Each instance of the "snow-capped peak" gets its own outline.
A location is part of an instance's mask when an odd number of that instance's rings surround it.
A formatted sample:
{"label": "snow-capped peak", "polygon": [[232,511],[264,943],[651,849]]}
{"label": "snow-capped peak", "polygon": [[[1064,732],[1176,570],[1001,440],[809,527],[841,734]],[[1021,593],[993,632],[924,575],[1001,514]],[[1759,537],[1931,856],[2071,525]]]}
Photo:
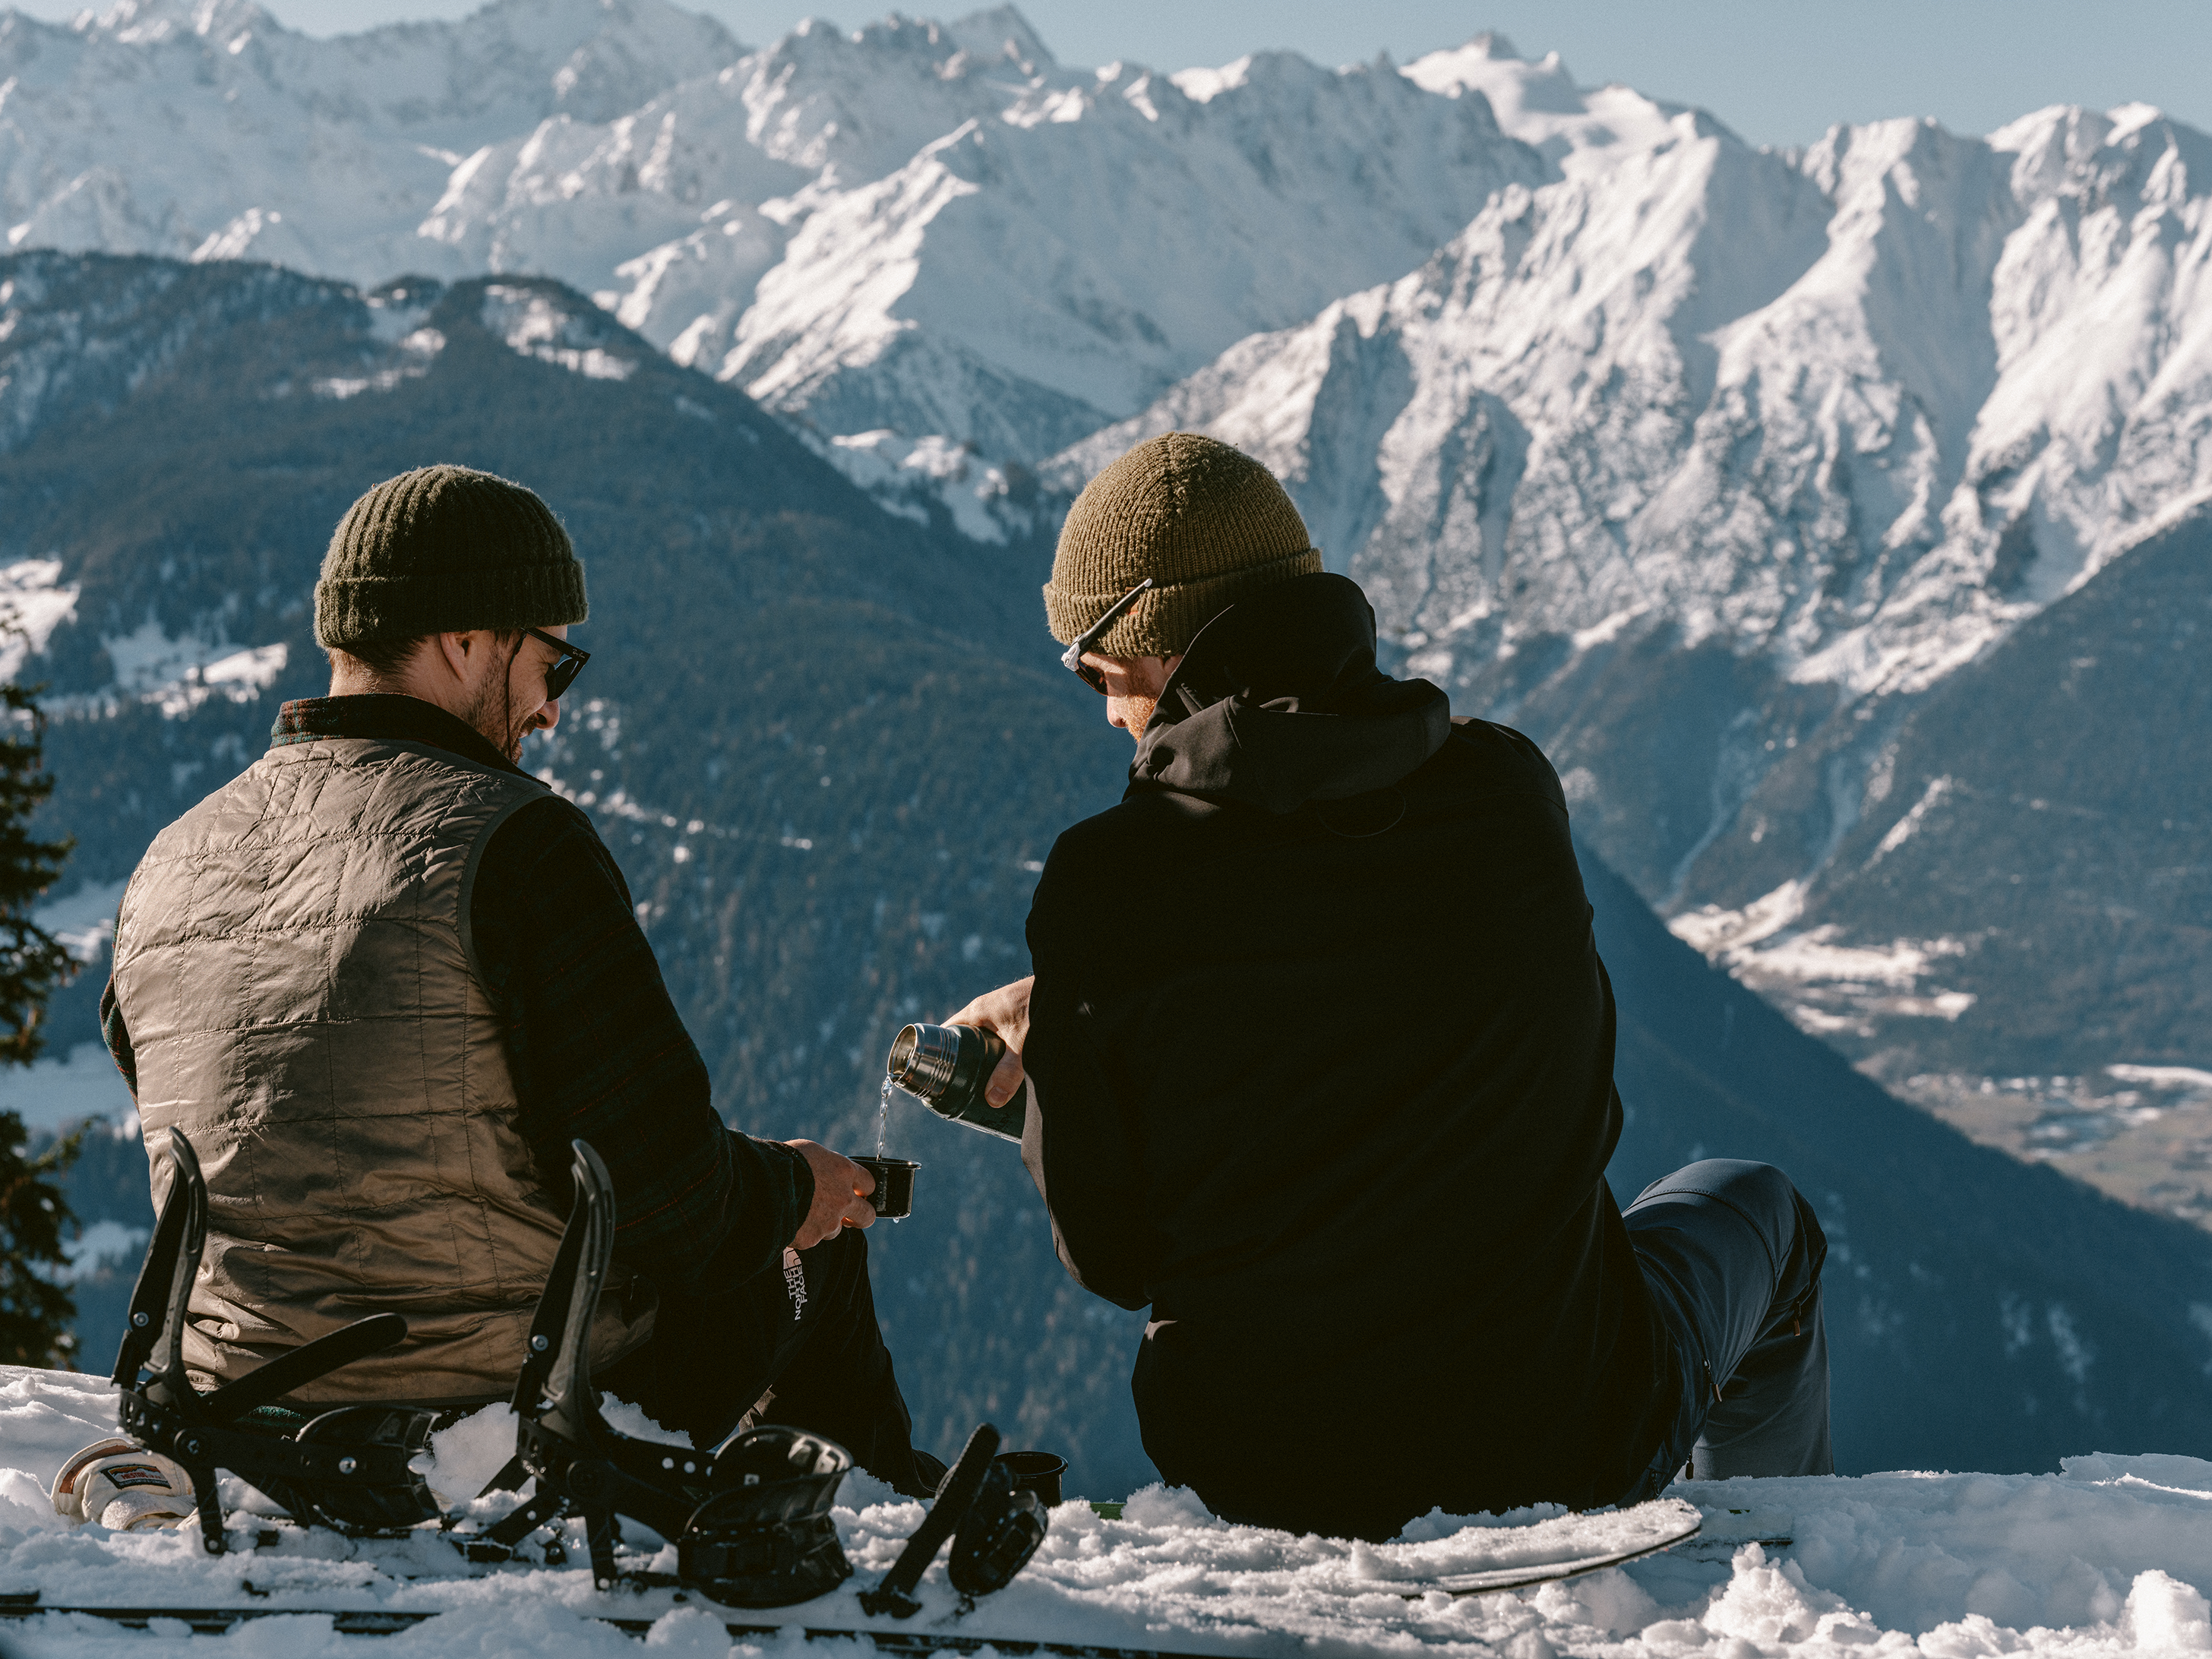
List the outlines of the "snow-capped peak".
{"label": "snow-capped peak", "polygon": [[1018,8],[1009,4],[981,9],[942,26],[943,34],[975,63],[992,64],[1010,64],[1030,76],[1057,67],[1055,58]]}
{"label": "snow-capped peak", "polygon": [[210,37],[228,42],[243,32],[282,27],[255,0],[116,0],[105,11],[87,10],[79,14],[70,27],[82,32],[100,32],[126,44],[143,44],[161,41],[179,34]]}
{"label": "snow-capped peak", "polygon": [[[279,28],[252,0],[129,0],[73,31],[14,18],[0,33],[0,217],[11,244],[270,259],[371,283],[398,274],[548,273],[581,289],[680,361],[726,377],[828,435],[880,433],[1031,465],[1075,442],[1068,469],[1139,428],[1212,420],[1296,479],[1341,559],[1390,544],[1375,581],[1395,624],[1436,641],[1466,617],[1505,615],[1500,562],[1544,554],[1516,611],[1573,636],[1626,610],[1772,652],[1796,675],[1865,689],[1945,672],[2212,484],[2194,417],[2212,375],[2202,299],[2212,140],[2145,106],[2038,111],[1978,141],[1916,120],[1839,128],[1800,156],[1755,151],[1705,113],[1620,86],[1580,87],[1556,52],[1533,58],[1494,33],[1413,62],[1328,70],[1280,52],[1177,72],[1064,67],[1011,5],[943,22],[896,15],[854,31],[814,21],[750,54],[667,0],[500,0],[468,18],[318,42]],[[1461,523],[1448,471],[1455,433],[1496,464]]]}
{"label": "snow-capped peak", "polygon": [[[1218,68],[1194,67],[1174,72],[1167,78],[1188,97],[1196,103],[1207,103],[1222,92],[1245,85],[1254,58],[1249,53]],[[1117,75],[1122,66],[1117,64],[1100,71],[1101,79]]]}
{"label": "snow-capped peak", "polygon": [[1450,97],[1477,91],[1488,99],[1502,130],[1563,164],[1583,150],[1656,145],[1669,141],[1674,122],[1688,106],[1655,100],[1617,83],[1597,88],[1579,88],[1556,51],[1534,62],[1522,56],[1504,35],[1489,31],[1457,48],[1434,52],[1418,58],[1401,70],[1407,78],[1425,89]]}

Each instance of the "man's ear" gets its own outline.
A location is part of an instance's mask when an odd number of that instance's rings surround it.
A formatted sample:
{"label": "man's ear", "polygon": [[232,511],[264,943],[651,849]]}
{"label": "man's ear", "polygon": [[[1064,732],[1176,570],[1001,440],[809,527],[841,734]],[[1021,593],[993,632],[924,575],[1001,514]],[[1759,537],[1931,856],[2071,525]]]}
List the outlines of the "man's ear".
{"label": "man's ear", "polygon": [[443,632],[436,635],[441,658],[454,678],[464,682],[468,679],[475,647],[479,641],[477,635],[472,632]]}

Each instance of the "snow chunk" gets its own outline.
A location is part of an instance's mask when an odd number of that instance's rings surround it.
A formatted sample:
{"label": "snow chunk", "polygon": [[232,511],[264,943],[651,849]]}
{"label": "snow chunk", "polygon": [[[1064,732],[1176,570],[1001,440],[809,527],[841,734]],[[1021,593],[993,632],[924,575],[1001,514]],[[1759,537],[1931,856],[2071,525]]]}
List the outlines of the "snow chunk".
{"label": "snow chunk", "polygon": [[488,1406],[431,1436],[428,1451],[410,1461],[410,1468],[421,1474],[447,1507],[470,1503],[498,1474],[515,1453],[516,1419],[511,1405],[503,1402]]}

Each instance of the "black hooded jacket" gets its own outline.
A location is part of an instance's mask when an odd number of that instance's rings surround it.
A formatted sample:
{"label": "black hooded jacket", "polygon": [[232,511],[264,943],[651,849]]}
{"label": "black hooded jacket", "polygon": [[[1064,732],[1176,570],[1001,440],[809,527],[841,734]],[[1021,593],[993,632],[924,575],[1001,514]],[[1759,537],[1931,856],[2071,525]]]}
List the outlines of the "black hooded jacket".
{"label": "black hooded jacket", "polygon": [[1222,613],[1193,643],[1145,734],[1123,803],[1062,835],[1041,878],[1027,927],[1036,974],[1025,1060],[1037,1091],[1024,1155],[1046,1197],[1061,1260],[1088,1290],[1153,1316],[1134,1380],[1146,1449],[1164,1475],[1230,1519],[1380,1537],[1435,1505],[1461,1514],[1552,1499],[1582,1505],[1614,1501],[1643,1475],[1671,1404],[1660,1334],[1603,1172],[1622,1121],[1612,1081],[1613,1012],[1554,772],[1534,744],[1499,725],[1452,721],[1441,690],[1376,669],[1373,615],[1355,583],[1329,574],[1282,582]]}

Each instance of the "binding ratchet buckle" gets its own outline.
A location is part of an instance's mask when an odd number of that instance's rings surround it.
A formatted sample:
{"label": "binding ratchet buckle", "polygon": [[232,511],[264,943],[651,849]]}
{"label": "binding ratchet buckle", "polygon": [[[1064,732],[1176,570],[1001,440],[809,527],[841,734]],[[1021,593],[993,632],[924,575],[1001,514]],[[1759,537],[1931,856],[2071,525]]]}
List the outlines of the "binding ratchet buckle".
{"label": "binding ratchet buckle", "polygon": [[405,1338],[407,1323],[395,1313],[375,1314],[317,1339],[204,1395],[190,1382],[182,1352],[189,1301],[205,1247],[209,1196],[196,1153],[183,1132],[171,1128],[163,1151],[174,1176],[136,1286],[112,1379],[119,1389],[119,1426],[142,1446],[181,1464],[191,1480],[205,1551],[217,1556],[227,1548],[215,1471],[225,1468],[269,1496],[298,1520],[358,1534],[402,1529],[440,1515],[438,1502],[410,1462],[425,1448],[436,1413],[382,1405],[340,1407],[276,1430],[244,1425],[257,1411],[356,1359],[387,1348]]}

